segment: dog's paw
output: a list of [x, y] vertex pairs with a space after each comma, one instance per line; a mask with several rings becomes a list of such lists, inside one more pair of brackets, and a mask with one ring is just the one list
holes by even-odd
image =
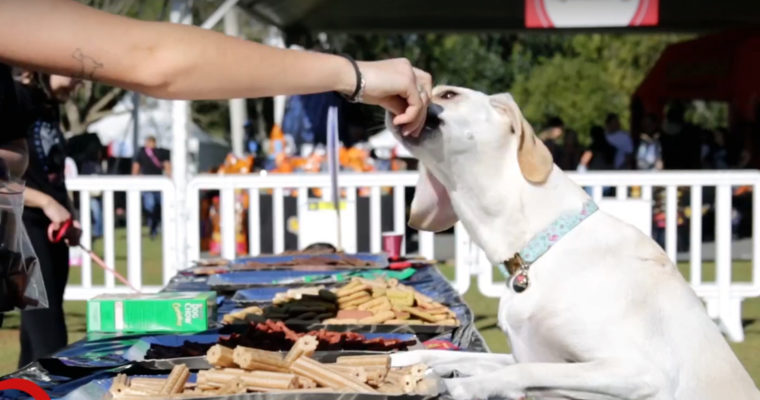
[[455, 400], [484, 400], [490, 397], [495, 397], [516, 400], [524, 399], [526, 395], [523, 391], [510, 389], [500, 385], [500, 382], [494, 382], [490, 379], [486, 380], [481, 377], [463, 378], [445, 379], [443, 382], [449, 396]]
[[418, 364], [423, 362], [424, 357], [420, 350], [414, 351], [398, 352], [390, 354], [391, 360], [391, 367], [404, 367], [413, 365]]

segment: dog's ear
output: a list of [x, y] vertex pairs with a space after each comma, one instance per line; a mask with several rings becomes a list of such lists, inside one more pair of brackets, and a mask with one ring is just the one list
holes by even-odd
[[553, 169], [553, 158], [551, 153], [541, 140], [537, 138], [532, 127], [523, 116], [521, 111], [512, 97], [508, 92], [490, 96], [490, 103], [497, 111], [506, 115], [510, 121], [510, 130], [512, 134], [518, 135], [519, 140], [518, 155], [518, 163], [525, 179], [532, 183], [544, 183]]
[[420, 164], [419, 173], [419, 178], [411, 205], [409, 224], [412, 228], [425, 231], [440, 232], [450, 228], [459, 220], [453, 209], [450, 198], [446, 189], [440, 181], [429, 171]]

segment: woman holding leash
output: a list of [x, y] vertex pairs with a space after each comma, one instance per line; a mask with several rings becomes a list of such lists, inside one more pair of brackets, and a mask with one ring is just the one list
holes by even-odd
[[[432, 87], [432, 79], [428, 73], [415, 68], [406, 59], [398, 59], [370, 62], [358, 62], [348, 57], [275, 48], [190, 26], [160, 22], [146, 22], [106, 13], [80, 4], [72, 0], [3, 0], [0, 4], [0, 61], [32, 70], [99, 81], [161, 98], [184, 99], [206, 99], [243, 98], [336, 91], [352, 100], [381, 106], [395, 114], [394, 124], [401, 126], [405, 134], [415, 135], [423, 126]], [[16, 174], [26, 168], [27, 151], [18, 138], [18, 132], [4, 122], [5, 126], [0, 131], [0, 156]], [[13, 98], [0, 96], [0, 108], [9, 109], [16, 106]], [[0, 64], [0, 80], [6, 86], [10, 72], [7, 67]], [[44, 340], [46, 334], [43, 329], [30, 332]], [[55, 228], [59, 227], [58, 218], [50, 218]], [[31, 361], [40, 354], [34, 354], [21, 361]]]
[[65, 140], [60, 128], [59, 104], [66, 101], [79, 84], [79, 80], [68, 77], [24, 71], [19, 77], [15, 87], [20, 110], [15, 117], [25, 131], [29, 155], [29, 164], [23, 177], [25, 181], [23, 223], [39, 261], [48, 300], [48, 309], [22, 310], [20, 332], [21, 353], [19, 360], [19, 367], [56, 351], [66, 346], [68, 342], [63, 306], [63, 297], [69, 270], [69, 246], [63, 242], [55, 242], [49, 238], [49, 229], [58, 227], [72, 219], [73, 209], [64, 180], [65, 153]]

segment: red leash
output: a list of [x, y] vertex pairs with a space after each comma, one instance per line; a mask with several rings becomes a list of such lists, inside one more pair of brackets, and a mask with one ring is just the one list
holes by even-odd
[[73, 225], [73, 220], [69, 219], [63, 223], [59, 229], [55, 231], [53, 224], [49, 225], [48, 232], [48, 237], [51, 242], [56, 243], [63, 241], [68, 245], [72, 247], [78, 247], [89, 255], [92, 260], [100, 267], [114, 276], [121, 282], [137, 293], [141, 292], [136, 288], [125, 278], [114, 269], [107, 266], [106, 264], [99, 256], [89, 249], [85, 248], [79, 241], [81, 234], [81, 230]]

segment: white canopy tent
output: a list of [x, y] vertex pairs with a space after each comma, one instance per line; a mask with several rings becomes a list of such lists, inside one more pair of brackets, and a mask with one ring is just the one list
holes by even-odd
[[[97, 134], [103, 144], [111, 148], [112, 155], [116, 157], [131, 158], [134, 154], [133, 144], [134, 138], [133, 97], [127, 94], [115, 106], [112, 114], [90, 125], [88, 131]], [[138, 134], [137, 143], [141, 147], [147, 137], [154, 136], [159, 147], [172, 150], [174, 143], [172, 105], [170, 101], [141, 96], [141, 102], [138, 115]], [[219, 165], [230, 151], [230, 146], [226, 141], [211, 136], [192, 121], [187, 122], [187, 152], [194, 162], [189, 162], [190, 174], [205, 171], [215, 165]]]

